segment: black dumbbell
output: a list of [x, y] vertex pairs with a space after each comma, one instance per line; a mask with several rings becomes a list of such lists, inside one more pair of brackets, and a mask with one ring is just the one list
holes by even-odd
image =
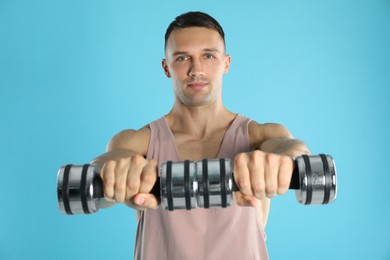
[[[160, 168], [160, 176], [150, 193], [161, 199], [161, 208], [169, 210], [217, 207], [227, 207], [231, 205], [233, 200], [232, 192], [238, 191], [233, 175], [231, 159], [206, 160], [176, 162], [168, 161], [163, 163]], [[83, 165], [67, 165], [60, 168], [57, 178], [57, 190], [59, 209], [66, 214], [87, 214], [96, 212], [99, 208], [99, 201], [104, 197], [103, 186], [97, 167], [91, 164]], [[296, 197], [299, 203], [307, 205], [320, 204], [327, 204], [334, 201], [337, 193], [336, 184], [336, 170], [333, 157], [321, 154], [311, 156], [303, 155], [296, 158], [294, 170], [289, 189], [296, 189]]]

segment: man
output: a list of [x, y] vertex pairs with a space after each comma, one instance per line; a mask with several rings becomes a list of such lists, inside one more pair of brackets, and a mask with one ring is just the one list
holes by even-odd
[[[112, 203], [123, 203], [136, 210], [139, 222], [135, 252], [135, 259], [268, 259], [265, 243], [264, 229], [266, 224], [270, 206], [270, 199], [278, 194], [284, 194], [288, 189], [293, 170], [293, 158], [299, 155], [310, 153], [305, 144], [293, 138], [286, 128], [277, 124], [260, 124], [241, 115], [230, 112], [222, 103], [222, 77], [228, 72], [230, 65], [230, 56], [226, 54], [223, 30], [215, 19], [204, 13], [190, 12], [177, 17], [168, 27], [165, 37], [165, 57], [161, 64], [167, 77], [172, 79], [175, 100], [171, 112], [139, 130], [124, 130], [112, 138], [108, 145], [106, 153], [95, 159], [94, 163], [100, 166], [105, 192], [105, 198]], [[235, 193], [235, 204], [227, 209], [219, 208], [167, 211], [158, 208], [159, 202], [150, 192], [158, 176], [158, 167], [163, 161], [170, 160], [179, 161], [217, 158], [230, 157], [234, 163], [234, 176], [240, 191]]]

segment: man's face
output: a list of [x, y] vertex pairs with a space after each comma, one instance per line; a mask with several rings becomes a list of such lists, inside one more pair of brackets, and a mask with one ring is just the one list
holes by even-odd
[[225, 49], [223, 40], [217, 31], [201, 27], [192, 27], [172, 31], [168, 39], [165, 51], [166, 57], [162, 63], [165, 72], [167, 76], [172, 78], [175, 96], [180, 102], [189, 107], [202, 106], [210, 104], [221, 97], [222, 79], [223, 74], [227, 73], [230, 65], [230, 56], [225, 54]]

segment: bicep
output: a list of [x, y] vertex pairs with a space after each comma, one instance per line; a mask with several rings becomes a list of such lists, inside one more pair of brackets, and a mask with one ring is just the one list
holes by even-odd
[[264, 125], [264, 132], [265, 138], [266, 140], [275, 138], [286, 139], [293, 139], [293, 137], [291, 133], [289, 132], [287, 128], [280, 124], [272, 123], [268, 123]]
[[111, 139], [108, 143], [106, 148], [106, 152], [108, 152], [118, 150], [131, 150], [132, 146], [133, 146], [132, 139], [134, 139], [134, 135], [136, 134], [136, 131], [132, 129], [129, 129], [121, 131], [114, 136]]
[[128, 150], [136, 153], [142, 155], [146, 155], [149, 144], [150, 130], [147, 126], [139, 130], [134, 130], [130, 129], [124, 130], [115, 135], [109, 142], [107, 146], [107, 152], [112, 151], [124, 150]]
[[147, 150], [149, 143], [149, 133], [148, 129], [135, 130], [129, 129], [120, 132], [110, 139], [107, 145], [105, 153], [95, 158], [92, 162], [98, 166], [102, 166], [106, 161], [110, 160], [114, 160], [125, 157], [130, 156], [137, 154], [145, 156], [147, 152]]

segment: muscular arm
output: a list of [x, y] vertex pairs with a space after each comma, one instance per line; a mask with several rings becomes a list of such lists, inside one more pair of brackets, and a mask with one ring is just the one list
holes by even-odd
[[277, 124], [266, 124], [262, 125], [255, 123], [256, 124], [255, 128], [258, 128], [259, 134], [257, 140], [254, 140], [255, 145], [255, 149], [261, 150], [265, 152], [280, 154], [289, 156], [293, 158], [302, 154], [310, 154], [308, 147], [300, 140], [294, 138], [291, 134], [284, 126]]
[[141, 155], [146, 156], [147, 151], [149, 143], [150, 134], [150, 130], [147, 126], [139, 130], [131, 130], [133, 129], [124, 130], [115, 135], [109, 142], [106, 149], [106, 153], [99, 156], [92, 160], [92, 163], [100, 167], [107, 161], [137, 154]]
[[[256, 122], [252, 121], [249, 125], [249, 135], [250, 145], [252, 150], [260, 150], [267, 153], [277, 154], [282, 155], [286, 155], [292, 158], [294, 158], [302, 154], [310, 154], [308, 147], [301, 141], [294, 138], [288, 130], [283, 126], [279, 124], [260, 124]], [[267, 197], [261, 200], [256, 199], [256, 206], [259, 216], [264, 228], [265, 228], [267, 222], [270, 205], [270, 199]]]
[[[92, 163], [98, 166], [101, 170], [107, 161], [115, 161], [133, 156], [138, 155], [146, 156], [149, 143], [150, 134], [150, 130], [147, 126], [139, 130], [134, 130], [130, 129], [122, 131], [114, 136], [109, 142], [106, 149], [106, 152], [92, 160], [91, 163]], [[102, 208], [109, 207], [116, 204], [115, 200], [102, 199], [99, 206]], [[137, 219], [138, 219], [139, 212], [136, 209]]]

